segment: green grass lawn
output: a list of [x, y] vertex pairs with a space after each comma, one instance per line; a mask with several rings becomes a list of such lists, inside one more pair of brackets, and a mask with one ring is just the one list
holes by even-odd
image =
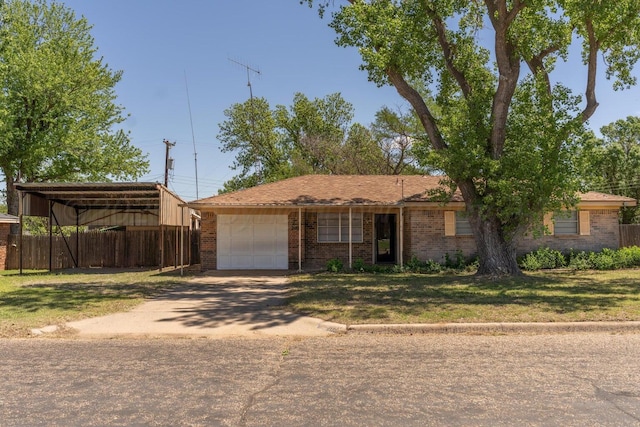
[[146, 271], [120, 272], [99, 269], [99, 270], [67, 271], [56, 273], [29, 271], [20, 276], [14, 271], [0, 271], [0, 337], [14, 337], [29, 336], [30, 329], [53, 325], [62, 325], [66, 322], [128, 310], [142, 302], [145, 298], [184, 280], [174, 274], [158, 274], [158, 270]]
[[549, 271], [528, 273], [525, 277], [492, 281], [483, 280], [470, 275], [437, 274], [433, 275], [403, 273], [399, 274], [332, 274], [300, 275], [292, 277], [288, 304], [296, 311], [327, 320], [348, 324], [387, 323], [493, 322], [539, 322], [640, 320], [640, 270], [619, 270], [615, 271]]

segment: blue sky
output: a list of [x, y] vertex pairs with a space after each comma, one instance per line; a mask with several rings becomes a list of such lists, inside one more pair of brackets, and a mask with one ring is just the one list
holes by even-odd
[[[249, 96], [246, 69], [232, 62], [238, 61], [260, 71], [260, 75], [250, 72], [254, 97], [265, 97], [273, 107], [278, 104], [289, 106], [296, 91], [314, 99], [338, 92], [355, 107], [355, 121], [365, 124], [372, 123], [376, 111], [385, 105], [393, 107], [406, 105], [392, 87], [379, 88], [368, 80], [365, 72], [359, 70], [360, 59], [356, 50], [341, 48], [334, 44], [335, 34], [328, 26], [328, 19], [321, 20], [315, 11], [294, 0], [67, 0], [62, 2], [91, 23], [96, 46], [110, 68], [123, 71], [123, 78], [117, 87], [118, 101], [130, 115], [123, 127], [131, 133], [132, 143], [149, 155], [151, 171], [141, 181], [163, 181], [165, 148], [163, 138], [177, 143], [170, 153], [175, 160], [175, 167], [168, 186], [186, 200], [196, 199], [196, 184], [194, 168], [194, 150], [185, 83], [185, 73], [188, 86], [198, 162], [199, 198], [216, 194], [222, 183], [236, 174], [230, 167], [235, 155], [221, 152], [217, 138], [218, 126], [224, 119], [223, 111], [235, 103], [244, 102]], [[616, 119], [640, 114], [639, 87], [623, 92], [612, 92], [610, 83], [603, 80], [599, 82], [599, 108], [590, 123], [594, 130]], [[579, 84], [577, 91], [583, 92], [584, 70], [564, 67], [563, 77]]]

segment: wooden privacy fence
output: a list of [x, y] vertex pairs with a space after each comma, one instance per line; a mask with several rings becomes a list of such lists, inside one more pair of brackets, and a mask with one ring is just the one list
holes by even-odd
[[[134, 231], [90, 231], [72, 235], [65, 239], [60, 236], [51, 236], [51, 269], [63, 269], [75, 267], [74, 257], [80, 268], [100, 267], [121, 268], [144, 267], [159, 267], [161, 254], [159, 242], [160, 230], [136, 230]], [[50, 236], [23, 236], [23, 269], [48, 269], [50, 257]], [[164, 267], [180, 266], [181, 257], [179, 229], [165, 229], [164, 234]], [[10, 234], [7, 251], [7, 269], [20, 269], [20, 236]], [[183, 260], [185, 265], [199, 263], [199, 254], [190, 250], [189, 230], [183, 230]], [[198, 231], [192, 233], [191, 248], [199, 246], [193, 240], [199, 241]]]
[[620, 224], [620, 247], [640, 246], [640, 224]]

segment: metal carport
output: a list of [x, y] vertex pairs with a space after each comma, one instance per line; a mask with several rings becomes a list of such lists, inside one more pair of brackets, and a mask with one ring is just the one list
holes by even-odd
[[[184, 228], [191, 226], [191, 210], [183, 206], [184, 202], [181, 198], [159, 183], [134, 182], [136, 183], [19, 183], [14, 186], [19, 191], [20, 246], [20, 271], [22, 272], [23, 256], [22, 252], [23, 222], [24, 216], [48, 217], [48, 230], [51, 242], [52, 225], [63, 226], [100, 226], [145, 227], [158, 228], [160, 234], [159, 245], [160, 258], [158, 263], [161, 270], [164, 266], [164, 233], [167, 228], [179, 229], [180, 233], [176, 233], [176, 253], [180, 252], [180, 266], [184, 261], [184, 251], [189, 249], [189, 243], [182, 237]], [[74, 255], [69, 244], [65, 241], [76, 268], [79, 264], [80, 254], [78, 243]], [[51, 270], [51, 243], [49, 243], [49, 270]]]

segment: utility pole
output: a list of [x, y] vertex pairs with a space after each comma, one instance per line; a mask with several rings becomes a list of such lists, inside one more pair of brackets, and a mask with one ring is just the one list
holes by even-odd
[[172, 143], [165, 139], [164, 138], [163, 142], [166, 146], [165, 167], [164, 182], [164, 186], [167, 187], [168, 185], [168, 173], [170, 169], [173, 169], [173, 159], [169, 157], [169, 152], [171, 147], [175, 146], [177, 144], [174, 142]]

